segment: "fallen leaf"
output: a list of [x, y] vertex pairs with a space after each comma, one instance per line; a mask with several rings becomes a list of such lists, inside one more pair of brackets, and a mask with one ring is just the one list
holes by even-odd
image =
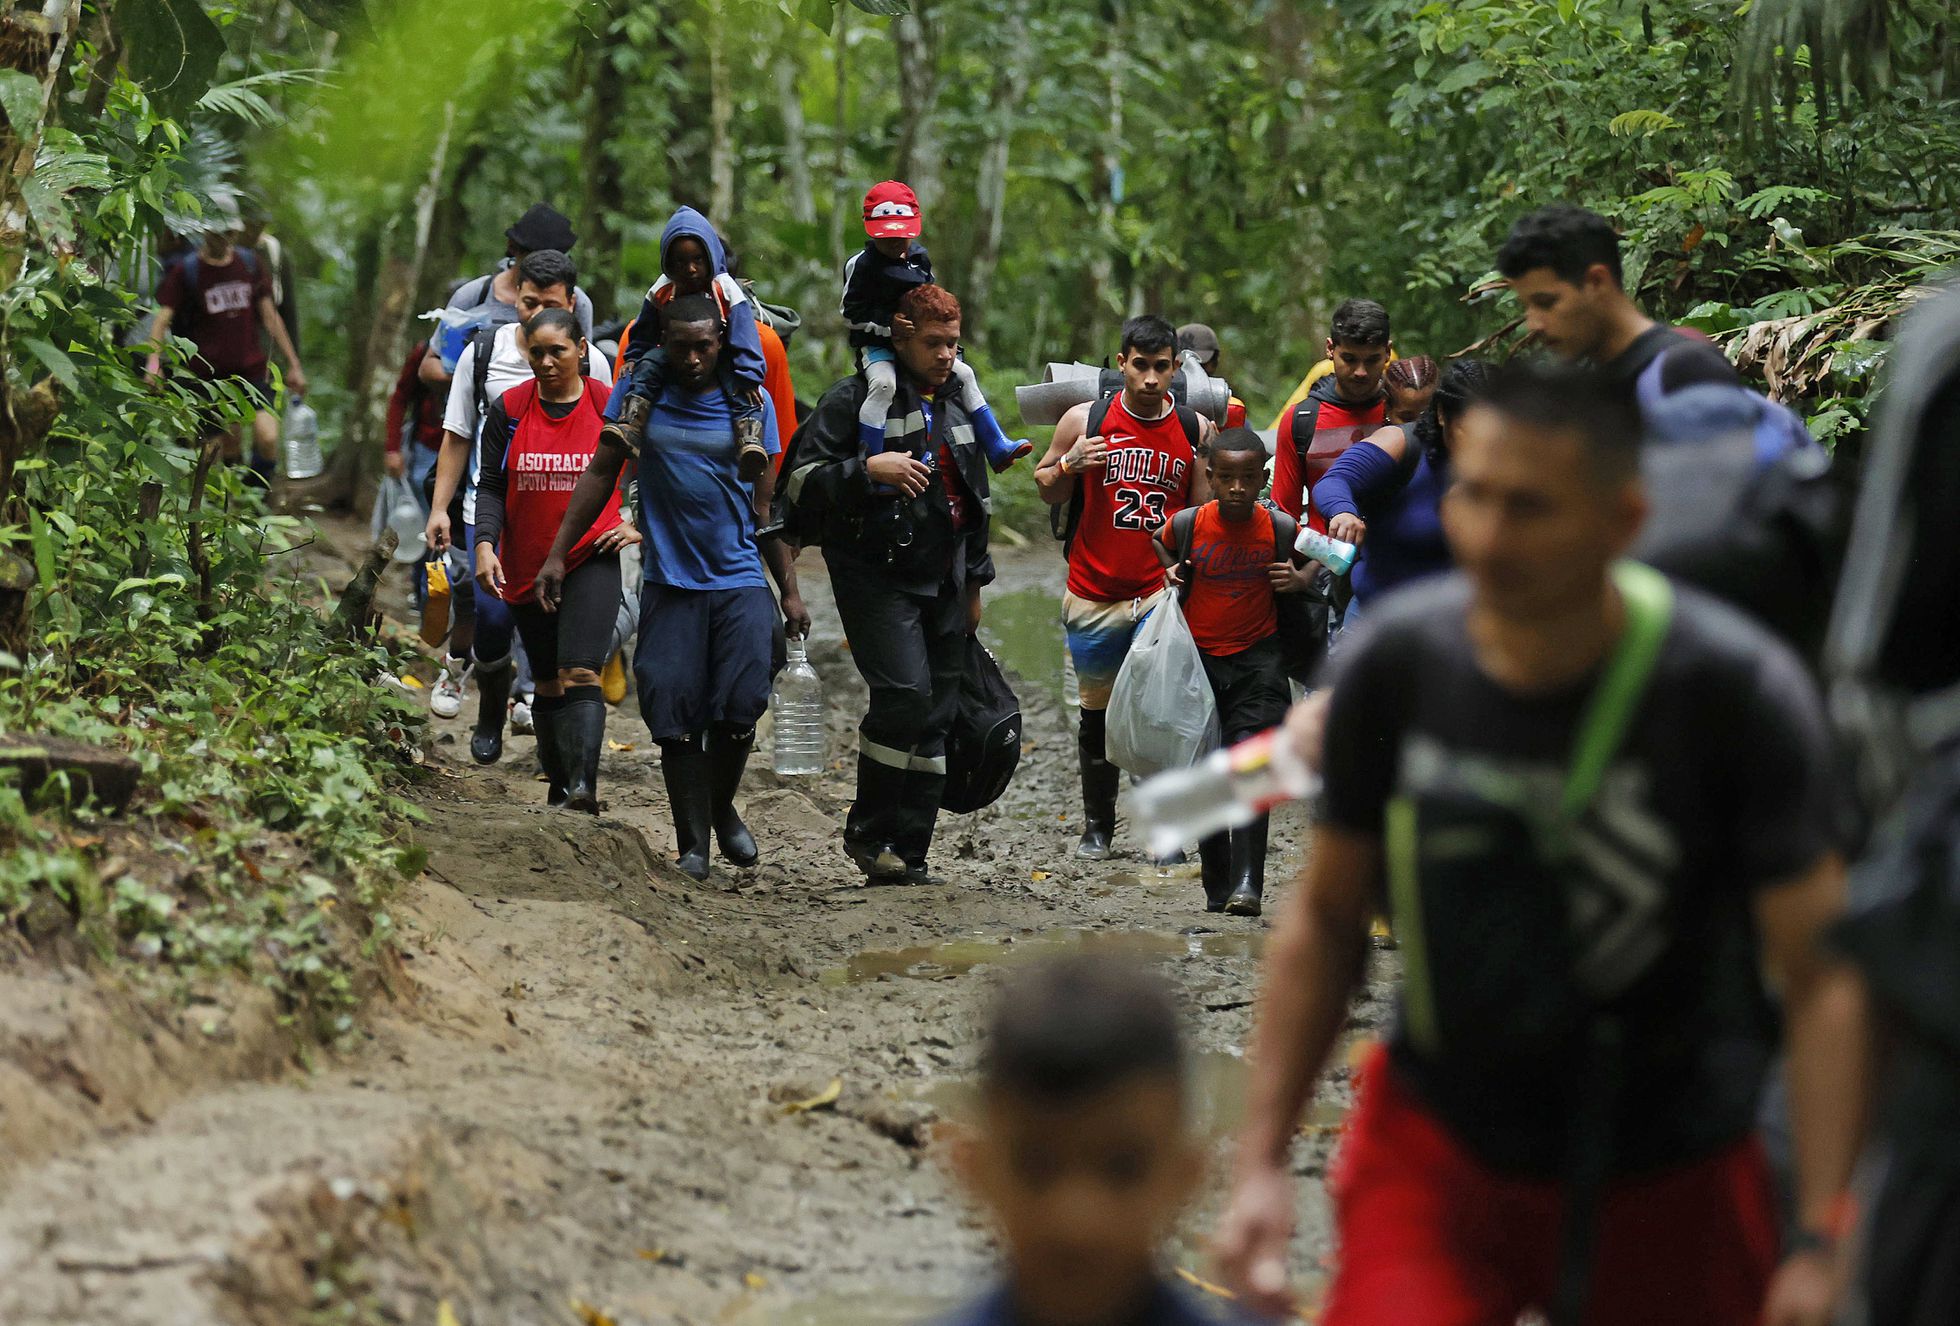
[[603, 1311], [581, 1300], [575, 1298], [570, 1300], [570, 1307], [583, 1326], [617, 1326], [615, 1319]]
[[439, 1303], [436, 1316], [436, 1326], [460, 1326], [460, 1322], [449, 1301], [445, 1299]]
[[636, 1251], [636, 1256], [641, 1259], [660, 1264], [680, 1265], [683, 1259], [663, 1248], [643, 1248]]
[[789, 1103], [783, 1107], [783, 1113], [788, 1116], [825, 1108], [833, 1106], [841, 1096], [842, 1083], [841, 1078], [835, 1078], [818, 1094], [805, 1100]]
[[610, 750], [617, 752], [629, 752], [635, 749], [634, 743], [624, 743], [608, 739], [607, 745]]
[[751, 1290], [762, 1290], [766, 1285], [766, 1280], [761, 1274], [754, 1272], [744, 1274], [744, 1285]]
[[1033, 870], [1031, 873], [1031, 880], [1037, 882], [1045, 880], [1050, 877], [1050, 872], [1039, 870]]

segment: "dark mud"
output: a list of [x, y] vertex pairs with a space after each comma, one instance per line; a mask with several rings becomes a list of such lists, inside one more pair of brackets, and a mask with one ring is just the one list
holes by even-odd
[[[1059, 557], [1043, 546], [1005, 558], [989, 638], [1020, 679], [1028, 742], [1019, 776], [996, 807], [943, 821], [933, 860], [945, 887], [864, 888], [837, 847], [863, 692], [838, 631], [819, 557], [800, 562], [817, 627], [812, 650], [830, 701], [831, 767], [815, 779], [781, 780], [768, 770], [766, 734], [741, 798], [765, 854], [761, 866], [697, 884], [678, 874], [656, 754], [628, 706], [612, 716], [598, 820], [546, 811], [530, 738], [513, 737], [499, 766], [470, 766], [465, 718], [437, 725], [436, 760], [420, 792], [430, 864], [396, 913], [407, 943], [400, 991], [376, 1003], [350, 1048], [271, 1082], [221, 1085], [13, 1170], [0, 1197], [0, 1322], [437, 1322], [444, 1302], [460, 1323], [893, 1323], [915, 1321], [960, 1298], [988, 1274], [989, 1238], [940, 1167], [942, 1133], [961, 1115], [987, 993], [1031, 956], [1081, 944], [1128, 952], [1159, 965], [1184, 998], [1200, 1057], [1195, 1099], [1220, 1161], [1243, 1104], [1243, 1055], [1266, 922], [1207, 916], [1192, 872], [1156, 871], [1126, 828], [1111, 862], [1080, 864], [1070, 856], [1079, 829], [1072, 722], [1060, 707]], [[1344, 1065], [1324, 1089], [1299, 1148], [1301, 1229], [1293, 1265], [1303, 1284], [1316, 1282], [1328, 1242], [1321, 1176], [1349, 1095]], [[1275, 821], [1272, 893], [1283, 896], [1299, 858], [1299, 812]], [[1220, 1196], [1214, 1182], [1173, 1252], [1179, 1264], [1204, 1271], [1202, 1236]], [[1367, 1038], [1386, 1011], [1379, 982], [1358, 1008], [1354, 1037]]]

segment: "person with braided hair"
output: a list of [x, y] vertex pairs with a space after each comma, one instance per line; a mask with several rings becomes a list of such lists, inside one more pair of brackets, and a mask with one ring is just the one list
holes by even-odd
[[1403, 585], [1450, 569], [1451, 561], [1441, 524], [1441, 499], [1448, 484], [1451, 441], [1468, 406], [1482, 397], [1491, 370], [1483, 360], [1455, 360], [1438, 376], [1435, 361], [1425, 356], [1395, 362], [1385, 373], [1392, 418], [1426, 392], [1432, 398], [1411, 423], [1391, 423], [1339, 455], [1315, 489], [1315, 500], [1328, 521], [1330, 536], [1356, 545], [1361, 551], [1351, 573], [1353, 597], [1343, 621], [1344, 630], [1362, 604]]

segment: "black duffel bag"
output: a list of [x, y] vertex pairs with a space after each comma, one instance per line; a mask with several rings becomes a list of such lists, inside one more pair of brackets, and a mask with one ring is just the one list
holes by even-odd
[[1022, 724], [1019, 703], [994, 657], [976, 637], [969, 637], [957, 712], [946, 743], [947, 776], [941, 800], [942, 809], [957, 813], [973, 812], [992, 804], [1004, 793], [1019, 763], [1022, 741]]

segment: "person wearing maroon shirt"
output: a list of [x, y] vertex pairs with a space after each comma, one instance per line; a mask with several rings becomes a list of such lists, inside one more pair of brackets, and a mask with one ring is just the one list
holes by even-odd
[[1061, 419], [1034, 476], [1039, 493], [1048, 505], [1069, 505], [1075, 513], [1066, 552], [1069, 568], [1063, 610], [1067, 643], [1077, 675], [1081, 700], [1078, 746], [1083, 788], [1083, 832], [1075, 855], [1086, 860], [1105, 859], [1111, 850], [1120, 771], [1106, 756], [1106, 711], [1114, 681], [1138, 627], [1164, 592], [1164, 572], [1151, 541], [1159, 528], [1184, 508], [1210, 499], [1201, 457], [1215, 431], [1212, 424], [1176, 401], [1169, 390], [1176, 364], [1176, 332], [1164, 318], [1147, 314], [1131, 318], [1123, 325], [1119, 361], [1125, 385], [1114, 397], [1073, 407]]
[[[228, 229], [207, 232], [196, 250], [168, 268], [157, 292], [158, 307], [151, 335], [153, 347], [146, 369], [152, 380], [161, 374], [160, 350], [173, 327], [197, 346], [188, 368], [205, 382], [241, 385], [256, 393], [260, 403], [252, 422], [253, 454], [248, 461], [254, 473], [269, 483], [279, 439], [278, 419], [270, 410], [272, 395], [263, 336], [269, 336], [287, 366], [284, 385], [295, 397], [305, 394], [306, 378], [296, 349], [274, 301], [271, 274], [257, 254], [233, 245]], [[208, 423], [204, 438], [221, 437], [225, 460], [239, 460], [241, 445], [237, 426], [214, 416]]]

